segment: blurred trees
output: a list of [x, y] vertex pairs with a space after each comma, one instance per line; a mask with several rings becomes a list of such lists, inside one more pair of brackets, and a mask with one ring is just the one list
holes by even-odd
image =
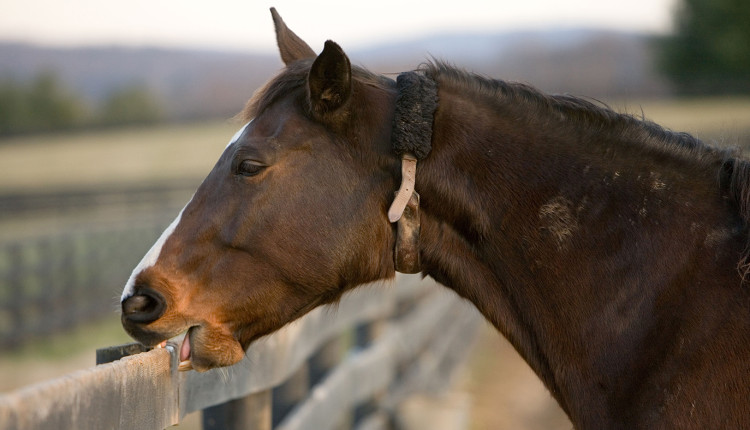
[[0, 80], [0, 134], [5, 135], [33, 131], [46, 131], [70, 128], [79, 124], [83, 119], [84, 111], [82, 102], [74, 96], [63, 89], [54, 74], [50, 72], [42, 72], [36, 78], [26, 85], [22, 85], [10, 79]]
[[162, 111], [156, 100], [146, 86], [135, 85], [111, 92], [105, 101], [98, 118], [99, 123], [103, 125], [140, 125], [156, 123], [162, 119]]
[[675, 84], [679, 92], [687, 94], [718, 93], [750, 93], [750, 2], [746, 0], [681, 0], [675, 16], [675, 34], [661, 42], [661, 69]]
[[57, 77], [53, 72], [46, 71], [41, 73], [29, 82], [25, 83], [10, 78], [0, 79], [0, 136], [34, 132], [50, 132], [85, 127], [93, 127], [148, 124], [160, 121], [163, 117], [157, 98], [144, 86], [134, 85], [114, 91], [98, 106], [89, 106], [82, 97], [76, 95], [64, 88]]

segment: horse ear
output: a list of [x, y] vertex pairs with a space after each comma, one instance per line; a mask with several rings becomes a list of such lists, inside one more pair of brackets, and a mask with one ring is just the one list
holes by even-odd
[[347, 102], [351, 93], [351, 67], [349, 59], [339, 45], [330, 40], [325, 43], [323, 52], [315, 60], [310, 70], [308, 77], [309, 100], [313, 113], [319, 116], [335, 111]]
[[282, 60], [287, 65], [298, 60], [315, 57], [315, 53], [310, 46], [292, 31], [288, 28], [275, 8], [271, 7], [271, 12], [275, 27], [276, 32], [277, 42]]

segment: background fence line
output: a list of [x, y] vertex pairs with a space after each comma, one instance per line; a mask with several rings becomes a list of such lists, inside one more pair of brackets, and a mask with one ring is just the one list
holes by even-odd
[[122, 285], [132, 269], [178, 212], [194, 189], [183, 183], [176, 182], [159, 186], [97, 189], [30, 194], [0, 194], [0, 349], [19, 347], [24, 341], [52, 334], [111, 314], [116, 308]]
[[387, 428], [398, 421], [397, 405], [410, 395], [446, 386], [469, 350], [475, 334], [482, 320], [476, 310], [449, 290], [428, 279], [399, 275], [392, 285], [379, 283], [347, 293], [337, 308], [318, 308], [280, 331], [257, 342], [248, 349], [246, 358], [236, 365], [203, 373], [177, 371], [179, 339], [170, 342], [166, 348], [148, 351], [0, 396], [0, 429], [162, 429], [178, 423], [188, 413], [204, 409], [204, 428], [245, 428], [294, 430], [355, 428], [368, 430]]

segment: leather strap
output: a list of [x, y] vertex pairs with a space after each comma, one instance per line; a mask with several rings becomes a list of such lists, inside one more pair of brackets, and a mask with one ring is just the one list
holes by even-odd
[[417, 159], [410, 153], [405, 153], [402, 157], [402, 182], [394, 200], [392, 203], [388, 212], [388, 217], [391, 223], [396, 222], [400, 219], [412, 195], [415, 191], [416, 169]]

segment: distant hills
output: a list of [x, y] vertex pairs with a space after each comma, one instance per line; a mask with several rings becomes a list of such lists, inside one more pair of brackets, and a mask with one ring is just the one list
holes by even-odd
[[[340, 41], [354, 63], [379, 73], [394, 73], [415, 68], [422, 62], [436, 58], [491, 77], [526, 82], [549, 92], [585, 95], [601, 98], [636, 98], [667, 94], [668, 86], [653, 70], [654, 59], [647, 36], [597, 30], [563, 30], [559, 31], [520, 32], [489, 34], [445, 34], [351, 50], [346, 49], [345, 41]], [[283, 66], [276, 54], [222, 52], [152, 48], [100, 47], [56, 48], [0, 42], [0, 77], [21, 80], [31, 79], [42, 71], [52, 71], [66, 87], [93, 103], [100, 101], [113, 91], [129, 85], [146, 85], [164, 105], [168, 118], [177, 119], [231, 116], [240, 110], [253, 91]]]

